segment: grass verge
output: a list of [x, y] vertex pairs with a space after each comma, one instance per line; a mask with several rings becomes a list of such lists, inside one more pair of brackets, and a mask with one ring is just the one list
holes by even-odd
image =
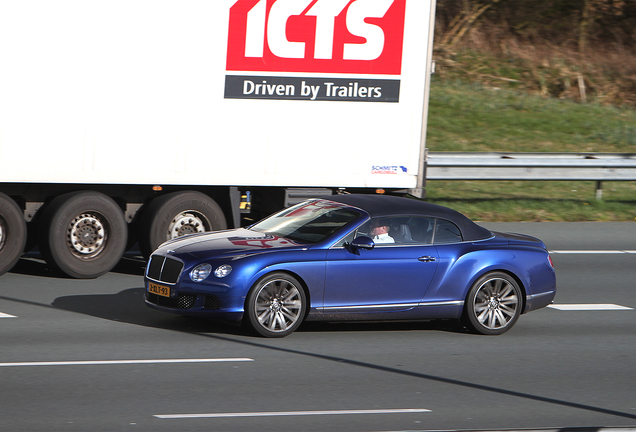
[[603, 187], [603, 200], [596, 200], [596, 182], [532, 181], [428, 181], [427, 186], [427, 201], [452, 208], [477, 221], [499, 222], [520, 221], [636, 221], [636, 182], [604, 182]]
[[[607, 152], [636, 153], [636, 110], [624, 107], [605, 106], [593, 103], [583, 104], [570, 101], [539, 97], [504, 89], [490, 88], [483, 85], [434, 80], [431, 89], [427, 143], [428, 151], [584, 152]], [[596, 182], [477, 181], [428, 181], [427, 186], [427, 200], [456, 209], [475, 220], [487, 221], [636, 221], [636, 182], [603, 182], [603, 200], [596, 200]]]

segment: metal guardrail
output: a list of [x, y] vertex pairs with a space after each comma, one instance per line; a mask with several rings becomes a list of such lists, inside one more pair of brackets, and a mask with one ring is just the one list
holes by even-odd
[[490, 153], [428, 152], [426, 160], [426, 180], [513, 180], [596, 181], [596, 199], [602, 199], [602, 181], [636, 181], [636, 153], [534, 153], [494, 152]]

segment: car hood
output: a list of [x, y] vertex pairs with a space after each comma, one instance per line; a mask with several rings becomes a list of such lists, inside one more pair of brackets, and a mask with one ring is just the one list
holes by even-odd
[[289, 250], [306, 249], [310, 245], [297, 243], [291, 240], [241, 228], [237, 229], [224, 231], [189, 235], [163, 243], [154, 253], [162, 255], [169, 255], [188, 260], [187, 256], [193, 257], [200, 260], [215, 257], [242, 256], [257, 254], [280, 250]]

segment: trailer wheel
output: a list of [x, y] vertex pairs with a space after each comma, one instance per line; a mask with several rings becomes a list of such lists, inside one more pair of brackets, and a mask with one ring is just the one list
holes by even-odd
[[27, 234], [26, 222], [21, 210], [15, 202], [7, 195], [0, 193], [0, 276], [9, 270], [16, 264], [23, 252], [26, 244]]
[[189, 234], [226, 229], [227, 225], [222, 209], [212, 198], [200, 192], [192, 191], [170, 193], [153, 199], [143, 211], [140, 223], [141, 232], [140, 249], [145, 258], [148, 259], [154, 250], [167, 240]]
[[47, 263], [52, 267], [71, 277], [78, 278], [95, 278], [111, 270], [120, 260], [125, 250], [127, 242], [127, 226], [123, 212], [113, 199], [103, 194], [91, 191], [70, 192], [56, 197], [44, 210], [40, 223], [40, 249]]

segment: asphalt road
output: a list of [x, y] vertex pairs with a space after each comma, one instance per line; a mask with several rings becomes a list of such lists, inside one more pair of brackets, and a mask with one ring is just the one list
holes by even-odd
[[541, 237], [552, 251], [558, 279], [557, 307], [567, 306], [573, 311], [550, 307], [522, 316], [514, 328], [502, 336], [488, 337], [469, 334], [453, 322], [342, 324], [305, 324], [299, 331], [280, 341], [246, 336], [238, 328], [164, 314], [143, 306], [142, 261], [124, 258], [116, 270], [96, 280], [74, 280], [53, 276], [38, 258], [22, 259], [17, 268], [0, 278], [0, 431], [378, 431], [496, 429], [635, 426], [636, 418], [636, 252], [636, 223], [506, 223], [486, 224], [489, 229], [524, 233]]

